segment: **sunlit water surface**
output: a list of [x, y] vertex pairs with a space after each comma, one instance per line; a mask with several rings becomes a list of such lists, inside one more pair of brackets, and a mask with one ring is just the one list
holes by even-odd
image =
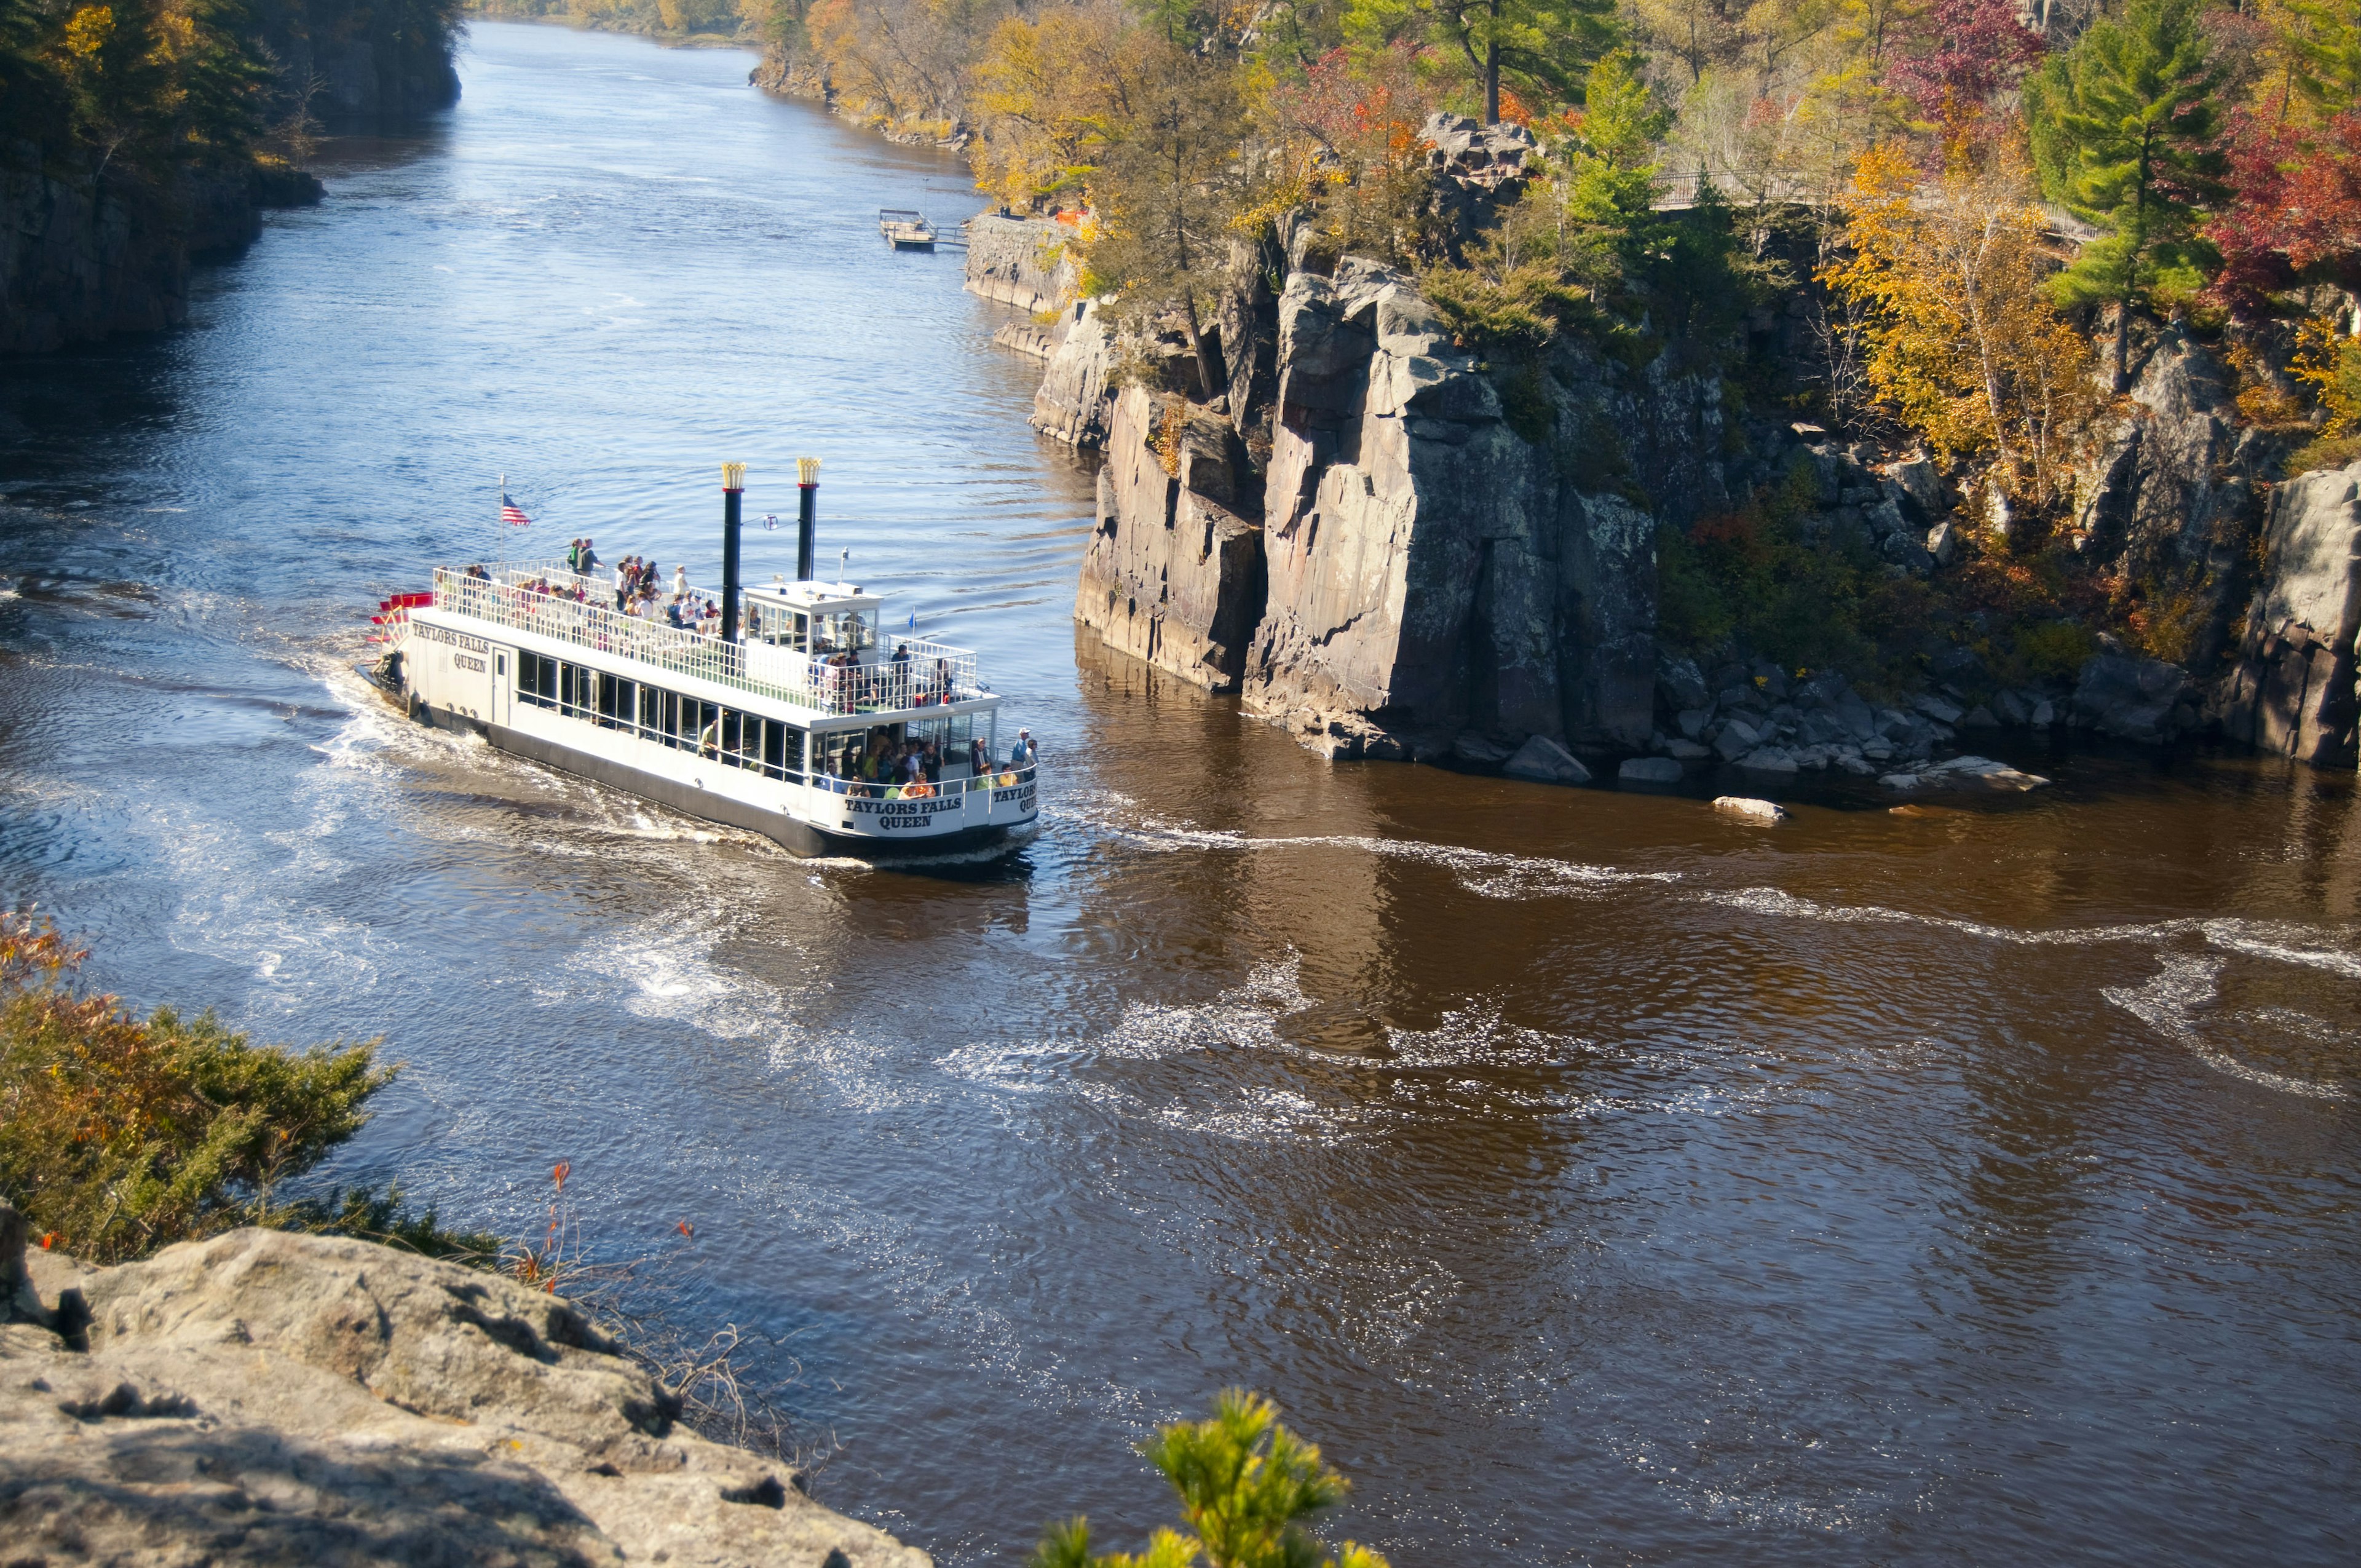
[[[1049, 1518], [1086, 1508], [1117, 1545], [1167, 1516], [1129, 1442], [1231, 1382], [1270, 1390], [1357, 1483], [1340, 1524], [1401, 1563], [2353, 1562], [2357, 1543], [2356, 1157], [2361, 1134], [2361, 825], [2351, 781], [2230, 759], [2029, 758], [2061, 784], [2015, 808], [1913, 814], [1810, 806], [1767, 832], [1678, 799], [1322, 763], [1228, 707], [1076, 648], [1068, 617], [1091, 477], [1025, 425], [1035, 367], [987, 346], [1005, 313], [961, 291], [959, 254], [890, 255], [873, 229], [878, 206], [972, 212], [963, 170], [747, 88], [748, 58], [543, 28], [477, 27], [459, 109], [418, 138], [332, 148], [325, 206], [273, 216], [250, 255], [204, 276], [188, 331], [5, 369], [0, 597], [0, 901], [40, 904], [100, 939], [96, 978], [140, 1002], [206, 1003], [268, 1038], [382, 1036], [405, 1071], [333, 1175], [400, 1179], [453, 1220], [535, 1230], [552, 1163], [570, 1160], [588, 1245], [618, 1258], [695, 1226], [698, 1317], [773, 1335], [806, 1435], [840, 1443], [819, 1495], [961, 1563], [1010, 1560]], [[712, 576], [719, 460], [752, 464], [751, 513], [793, 513], [792, 458], [824, 456], [822, 549], [931, 633], [979, 647], [1049, 761], [1043, 835], [1011, 864], [914, 874], [813, 862], [402, 722], [355, 677], [373, 600], [444, 562], [492, 554], [501, 473], [548, 554], [579, 532]], [[757, 576], [790, 565], [792, 530], [751, 536]]]

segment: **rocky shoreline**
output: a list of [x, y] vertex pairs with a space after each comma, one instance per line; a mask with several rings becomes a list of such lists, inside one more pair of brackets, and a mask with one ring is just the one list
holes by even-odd
[[[1991, 784], [1997, 775], [1963, 750], [1982, 739], [2071, 729], [2158, 748], [2207, 735], [2325, 768], [2355, 765], [2361, 578], [2361, 465], [2273, 484], [2274, 445], [2237, 422], [2225, 367], [2206, 346], [2170, 328], [2146, 356], [2122, 421], [2080, 474], [2069, 546], [2087, 566], [2175, 586], [2188, 651], [2174, 663], [2069, 628], [2088, 651], [2042, 678], [2004, 680], [1974, 645], [1974, 623], [1922, 649], [1920, 680], [1872, 701], [1842, 670], [1792, 671], [1750, 657], [1706, 667], [1659, 649], [1659, 532], [1784, 486], [1816, 547], [1869, 553], [1894, 580], [1927, 582], [1950, 570], [1971, 527], [2004, 535], [2010, 519], [1953, 487], [1926, 456], [1843, 441], [1815, 426], [1732, 412], [1716, 378], [1680, 374], [1671, 353], [1638, 368], [1568, 345], [1533, 397], [1455, 347], [1411, 277], [1356, 257], [1323, 265], [1291, 242], [1274, 293], [1267, 257], [1239, 247], [1213, 336], [1231, 380], [1212, 405], [1190, 398], [1196, 370], [1174, 339], [1120, 345], [1077, 288], [1062, 225], [993, 214], [974, 221], [968, 287], [1036, 313], [999, 340], [1046, 361], [1032, 422], [1047, 435], [1103, 455], [1095, 526], [1079, 576], [1075, 619], [1111, 647], [1217, 693], [1329, 757], [1418, 760], [1580, 783], [1601, 766], [1628, 780], [1665, 783], [1730, 766], [1769, 785], [1815, 773], [1881, 778], [1898, 790]], [[1512, 136], [1440, 117], [1428, 132], [1444, 172], [1475, 159], [1490, 178], [1517, 149], [1478, 144]], [[1801, 309], [1748, 323], [1772, 344], [1799, 334]], [[1122, 386], [1125, 356], [1150, 366], [1144, 386]]]
[[0, 1510], [12, 1563], [73, 1561], [252, 1564], [501, 1563], [560, 1567], [631, 1562], [832, 1568], [928, 1568], [929, 1555], [812, 1501], [793, 1468], [701, 1438], [680, 1424], [678, 1405], [564, 1300], [500, 1277], [364, 1242], [249, 1229], [170, 1247], [145, 1261], [100, 1269], [26, 1245], [22, 1219], [0, 1204]]

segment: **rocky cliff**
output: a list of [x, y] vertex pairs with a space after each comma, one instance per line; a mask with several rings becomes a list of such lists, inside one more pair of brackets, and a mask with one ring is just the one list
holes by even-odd
[[2361, 463], [2345, 469], [2308, 473], [2276, 488], [2270, 500], [2259, 587], [2246, 613], [2235, 664], [2216, 693], [2217, 715], [2226, 736], [2261, 750], [2319, 764], [2352, 764], [2356, 759], [2356, 634], [2361, 634]]
[[1241, 488], [1243, 455], [1233, 428], [1217, 414], [1134, 386], [1117, 398], [1098, 485], [1097, 520], [1080, 574], [1074, 617], [1111, 646], [1213, 691], [1235, 691], [1265, 600], [1264, 552], [1257, 496]]
[[234, 252], [258, 234], [261, 208], [317, 203], [323, 189], [312, 175], [280, 166], [184, 169], [168, 182], [122, 176], [103, 180], [83, 159], [52, 159], [36, 144], [17, 144], [0, 158], [0, 354], [42, 352], [124, 332], [156, 331], [185, 320], [189, 270], [193, 260]]
[[1469, 356], [1456, 351], [1409, 278], [1350, 258], [1329, 278], [1296, 273], [1279, 302], [1276, 405], [1264, 509], [1268, 605], [1248, 654], [1244, 691], [1247, 709], [1281, 722], [1332, 755], [1435, 755], [1469, 729], [1512, 747], [1532, 735], [1600, 746], [1643, 746], [1650, 733], [1654, 665], [1654, 521], [1618, 494], [1585, 490], [1554, 457], [1591, 411], [1575, 395], [1551, 399], [1552, 428], [1536, 443], [1508, 427], [1499, 393]]
[[[1249, 265], [1220, 316], [1232, 390], [1212, 409], [1184, 405], [1177, 392], [1124, 392], [1106, 428], [1107, 467], [1076, 617], [1115, 644], [1215, 689], [1239, 688], [1246, 707], [1330, 756], [1506, 758], [1530, 737], [1594, 748], [1644, 748], [1653, 730], [1655, 520], [1601, 477], [1638, 466], [1674, 506], [1689, 504], [1719, 479], [1688, 453], [1719, 449], [1719, 384], [1579, 359], [1560, 363], [1540, 397], [1542, 429], [1514, 430], [1490, 374], [1453, 344], [1410, 278], [1349, 257], [1329, 276], [1297, 270], [1272, 300]], [[1110, 379], [1112, 347], [1077, 327], [1059, 351], [1038, 403], [1037, 425], [1088, 433], [1095, 389]], [[1587, 470], [1568, 454], [1599, 449], [1603, 429], [1615, 431], [1616, 463]], [[1194, 372], [1174, 364], [1160, 384], [1184, 388]]]
[[1079, 271], [1068, 250], [1076, 230], [1051, 221], [986, 213], [970, 221], [965, 267], [966, 287], [982, 297], [1039, 314], [1058, 311], [1072, 301], [1078, 291]]
[[478, 1272], [359, 1242], [246, 1229], [119, 1267], [86, 1270], [54, 1254], [24, 1253], [22, 1222], [0, 1205], [0, 1516], [7, 1562], [225, 1564], [595, 1564], [633, 1562], [846, 1568], [927, 1568], [928, 1556], [809, 1500], [792, 1469], [702, 1439], [681, 1426], [676, 1404], [561, 1299]]

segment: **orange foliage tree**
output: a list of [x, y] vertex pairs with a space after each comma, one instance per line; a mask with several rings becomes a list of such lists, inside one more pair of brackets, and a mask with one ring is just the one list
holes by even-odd
[[2102, 405], [2091, 345], [2050, 303], [2045, 286], [2056, 265], [2042, 247], [2043, 222], [2009, 170], [1960, 162], [1927, 184], [1899, 148], [1888, 143], [1863, 156], [1844, 200], [1844, 249], [1819, 274], [1836, 294], [1866, 308], [1867, 374], [1873, 391], [1943, 459], [1990, 453], [1995, 479], [2008, 495], [2039, 505], [2058, 499], [2075, 445]]

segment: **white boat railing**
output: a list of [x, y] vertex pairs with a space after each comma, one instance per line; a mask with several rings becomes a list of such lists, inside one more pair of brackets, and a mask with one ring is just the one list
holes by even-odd
[[838, 663], [794, 649], [761, 641], [731, 643], [714, 636], [619, 613], [601, 601], [605, 592], [587, 578], [563, 572], [541, 574], [511, 570], [496, 578], [438, 567], [434, 574], [434, 607], [500, 626], [834, 716], [913, 709], [989, 696], [979, 684], [974, 652], [915, 636], [887, 639], [896, 652], [887, 656], [867, 650], [868, 662]]

